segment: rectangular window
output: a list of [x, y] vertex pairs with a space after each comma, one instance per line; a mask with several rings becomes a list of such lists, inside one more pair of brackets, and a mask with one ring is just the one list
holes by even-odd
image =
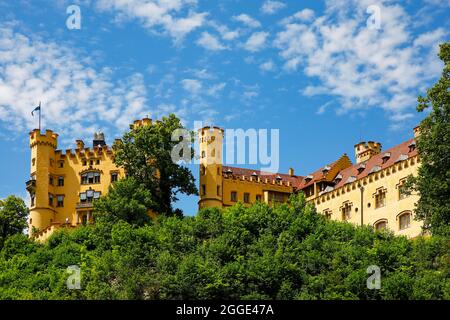
[[112, 183], [117, 181], [118, 179], [118, 173], [111, 173], [111, 181]]
[[100, 165], [100, 160], [97, 159], [96, 161], [96, 165]]
[[64, 195], [58, 195], [57, 198], [57, 207], [63, 207], [64, 205]]
[[262, 200], [262, 196], [260, 195], [256, 195], [256, 201], [261, 201]]
[[341, 209], [342, 211], [342, 220], [345, 221], [346, 221], [350, 220], [351, 216], [351, 204], [349, 203], [344, 203], [344, 204]]
[[206, 193], [206, 186], [204, 185], [202, 185], [202, 195], [205, 195]]
[[269, 200], [272, 202], [283, 203], [284, 201], [284, 194], [280, 192], [270, 192], [269, 195]]
[[237, 202], [237, 193], [236, 191], [232, 191], [231, 194], [231, 201], [233, 202]]
[[53, 186], [54, 180], [53, 176], [51, 174], [49, 177], [49, 184]]
[[84, 159], [82, 163], [84, 167], [85, 166], [87, 165], [87, 161], [85, 160]]
[[375, 196], [375, 207], [377, 208], [384, 207], [386, 203], [386, 191], [381, 189], [379, 190], [378, 190]]
[[410, 195], [408, 194], [406, 189], [404, 185], [404, 182], [401, 182], [398, 187], [399, 196], [399, 200], [406, 198]]
[[217, 196], [220, 196], [220, 186], [217, 186], [217, 191], [216, 189], [217, 193]]
[[248, 193], [244, 193], [244, 203], [249, 203], [250, 201], [250, 194]]
[[49, 206], [53, 206], [53, 195], [51, 194], [49, 194]]
[[89, 172], [88, 175], [88, 183], [90, 184], [94, 183], [94, 172]]
[[35, 203], [35, 196], [33, 193], [31, 196], [31, 206], [33, 207]]
[[64, 166], [64, 161], [59, 161], [59, 168], [63, 168]]
[[64, 177], [60, 176], [58, 178], [58, 186], [64, 186]]

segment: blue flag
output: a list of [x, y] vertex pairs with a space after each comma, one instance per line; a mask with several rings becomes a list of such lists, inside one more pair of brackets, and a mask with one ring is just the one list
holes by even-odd
[[41, 105], [39, 102], [39, 106], [38, 106], [31, 112], [32, 116], [34, 116], [34, 112], [36, 111], [40, 111], [41, 109]]

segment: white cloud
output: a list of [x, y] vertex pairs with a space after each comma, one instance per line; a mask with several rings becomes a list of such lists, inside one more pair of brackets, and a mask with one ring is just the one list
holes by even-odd
[[210, 80], [215, 78], [215, 76], [206, 69], [195, 69], [191, 71], [197, 78], [206, 80]]
[[42, 100], [43, 122], [44, 127], [54, 129], [67, 139], [79, 138], [80, 133], [85, 135], [94, 130], [94, 126], [103, 125], [105, 129], [117, 133], [117, 128], [125, 129], [132, 120], [147, 114], [147, 94], [142, 74], [136, 73], [117, 81], [110, 68], [96, 69], [88, 58], [84, 58], [82, 54], [68, 46], [21, 33], [16, 27], [9, 25], [0, 25], [0, 121], [6, 129], [23, 131], [37, 126], [36, 118], [32, 118], [30, 112]]
[[269, 60], [265, 62], [261, 64], [260, 64], [259, 68], [263, 71], [273, 71], [275, 67], [274, 62], [271, 60]]
[[220, 41], [214, 36], [207, 32], [203, 32], [200, 37], [197, 41], [196, 43], [204, 48], [208, 50], [214, 51], [218, 51], [226, 49], [226, 47], [220, 43]]
[[282, 9], [286, 7], [286, 4], [282, 2], [278, 1], [268, 0], [266, 1], [265, 1], [261, 8], [261, 12], [265, 14], [273, 14]]
[[222, 39], [228, 41], [234, 40], [240, 36], [240, 32], [239, 29], [235, 30], [231, 30], [227, 27], [223, 25], [220, 25], [216, 27], [216, 28], [221, 35]]
[[316, 114], [320, 114], [319, 115], [323, 114], [326, 110], [333, 102], [334, 101], [330, 101], [320, 106], [317, 111]]
[[254, 52], [260, 51], [265, 45], [266, 41], [267, 38], [269, 34], [266, 32], [254, 32], [248, 39], [244, 45], [244, 48], [249, 51]]
[[237, 16], [233, 16], [233, 19], [242, 23], [247, 26], [251, 28], [256, 28], [261, 27], [261, 23], [253, 18], [246, 14], [241, 14]]
[[[117, 20], [137, 20], [146, 28], [153, 32], [161, 32], [169, 34], [177, 42], [183, 39], [185, 35], [202, 26], [208, 13], [203, 12], [199, 13], [194, 11], [196, 4], [196, 0], [130, 0], [126, 1], [120, 0], [99, 0], [96, 5], [97, 9], [103, 12], [111, 12], [115, 14]], [[189, 8], [187, 15], [183, 13]]]
[[220, 83], [219, 83], [212, 86], [207, 90], [207, 94], [211, 96], [215, 96], [226, 87], [226, 83], [222, 83], [224, 82]]
[[311, 20], [314, 16], [314, 11], [308, 8], [306, 8], [296, 13], [293, 17], [296, 19], [303, 21], [307, 21]]
[[202, 89], [202, 84], [199, 80], [193, 79], [183, 79], [181, 82], [183, 89], [187, 91], [193, 95], [195, 95], [199, 94], [201, 89]]
[[[381, 30], [367, 29], [366, 22], [368, 17], [366, 10], [371, 1], [354, 1], [350, 4], [340, 0], [328, 2], [324, 15], [313, 19], [313, 13], [297, 14], [284, 20], [283, 29], [276, 36], [274, 43], [285, 62], [284, 69], [291, 72], [299, 70], [320, 83], [315, 86], [309, 86], [301, 91], [306, 95], [328, 95], [337, 97], [341, 112], [358, 109], [380, 107], [387, 111], [394, 122], [401, 113], [405, 119], [410, 119], [409, 113], [415, 106], [418, 93], [425, 90], [428, 82], [438, 76], [442, 67], [436, 56], [438, 42], [442, 41], [449, 32], [439, 29], [420, 35], [414, 35], [410, 26], [412, 22], [408, 14], [401, 6], [379, 3], [382, 14]], [[308, 18], [313, 20], [307, 23]]]

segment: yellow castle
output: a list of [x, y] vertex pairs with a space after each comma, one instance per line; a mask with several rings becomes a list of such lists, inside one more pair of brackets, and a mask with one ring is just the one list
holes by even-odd
[[[82, 224], [92, 223], [93, 219], [92, 213], [94, 201], [106, 193], [111, 183], [125, 176], [124, 170], [114, 164], [114, 152], [105, 142], [104, 134], [100, 132], [94, 134], [94, 138], [90, 147], [86, 146], [82, 140], [76, 140], [76, 150], [58, 150], [58, 135], [51, 130], [46, 130], [44, 135], [37, 128], [29, 134], [31, 154], [30, 180], [25, 183], [31, 199], [29, 225], [29, 235], [40, 241], [45, 239], [56, 229], [62, 227], [75, 227]], [[151, 119], [146, 118], [133, 122], [131, 127], [151, 124]]]
[[[421, 233], [421, 223], [413, 219], [414, 204], [418, 199], [417, 195], [407, 196], [401, 189], [408, 175], [417, 173], [417, 169], [420, 162], [413, 138], [383, 152], [380, 143], [369, 141], [355, 145], [356, 165], [344, 154], [337, 160], [305, 176], [294, 175], [294, 170], [290, 169], [288, 174], [277, 173], [268, 175], [256, 170], [224, 166], [222, 160], [224, 130], [217, 127], [205, 127], [199, 130], [200, 160], [200, 208], [216, 207], [223, 208], [240, 202], [247, 206], [259, 200], [270, 205], [277, 203], [284, 203], [292, 193], [304, 192], [308, 201], [314, 204], [319, 212], [331, 219], [343, 220], [358, 224], [369, 224], [377, 229], [388, 228], [398, 234], [414, 237]], [[72, 227], [93, 222], [93, 201], [106, 194], [111, 183], [125, 176], [125, 171], [114, 164], [114, 151], [106, 144], [104, 134], [100, 132], [95, 134], [91, 146], [87, 147], [82, 140], [76, 140], [76, 148], [63, 151], [58, 149], [58, 135], [51, 130], [46, 130], [44, 134], [37, 129], [30, 132], [31, 165], [30, 172], [30, 180], [25, 183], [31, 199], [29, 225], [29, 235], [42, 242], [56, 229], [62, 227]], [[151, 125], [151, 119], [145, 118], [141, 120], [136, 120], [131, 126]], [[419, 129], [415, 128], [415, 136], [419, 135]]]
[[[199, 130], [200, 158], [200, 193], [199, 208], [217, 207], [224, 208], [240, 202], [247, 206], [259, 200], [268, 204], [285, 203], [292, 193], [304, 192], [307, 200], [315, 205], [318, 211], [330, 219], [340, 220], [362, 225], [367, 224], [377, 229], [391, 229], [395, 234], [415, 237], [421, 234], [421, 223], [413, 219], [413, 210], [419, 195], [407, 195], [402, 187], [407, 177], [416, 174], [420, 162], [414, 138], [404, 142], [385, 151], [381, 150], [381, 144], [373, 141], [359, 143], [354, 146], [355, 150], [356, 164], [352, 163], [345, 153], [338, 160], [325, 165], [314, 172], [305, 176], [294, 175], [294, 169], [289, 169], [288, 174], [277, 173], [268, 175], [259, 171], [222, 165], [222, 155], [224, 130], [217, 127], [205, 127]], [[414, 131], [415, 138], [420, 134], [417, 126]]]

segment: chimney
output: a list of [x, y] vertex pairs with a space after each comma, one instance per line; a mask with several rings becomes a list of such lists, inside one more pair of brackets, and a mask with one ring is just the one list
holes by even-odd
[[356, 163], [360, 163], [364, 162], [368, 160], [373, 156], [380, 153], [381, 151], [381, 144], [377, 142], [372, 141], [368, 141], [367, 143], [364, 141], [359, 143], [354, 146], [355, 150]]
[[100, 132], [95, 132], [97, 133], [94, 133], [93, 143], [93, 147], [101, 146], [102, 147], [106, 145], [105, 140], [104, 133]]
[[293, 177], [291, 176], [294, 176], [294, 169], [293, 168], [289, 168], [289, 172], [288, 170], [289, 176]]

